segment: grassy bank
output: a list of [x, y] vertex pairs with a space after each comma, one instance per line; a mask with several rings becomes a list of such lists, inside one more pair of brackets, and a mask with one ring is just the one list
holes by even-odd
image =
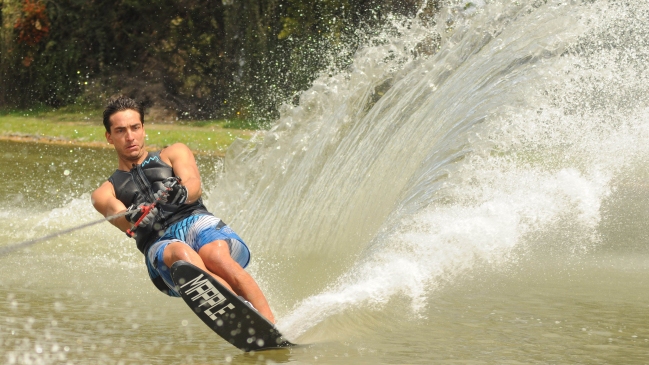
[[[0, 139], [31, 141], [45, 143], [64, 143], [102, 147], [110, 147], [105, 140], [101, 110], [81, 109], [62, 109], [54, 111], [19, 111], [0, 113]], [[151, 148], [160, 148], [176, 142], [186, 143], [193, 151], [206, 153], [223, 154], [232, 141], [237, 138], [249, 139], [254, 131], [236, 128], [237, 124], [227, 121], [199, 121], [183, 123], [177, 122], [172, 124], [158, 123], [150, 118], [145, 118], [145, 129], [147, 133], [147, 145]]]

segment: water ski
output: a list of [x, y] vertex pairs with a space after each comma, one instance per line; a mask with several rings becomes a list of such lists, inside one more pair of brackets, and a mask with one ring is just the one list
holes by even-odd
[[284, 339], [276, 327], [254, 309], [243, 301], [235, 294], [226, 288], [211, 276], [199, 268], [185, 261], [176, 261], [171, 268], [172, 277], [183, 299], [205, 324], [224, 339], [243, 351], [251, 351], [294, 346], [291, 342]]

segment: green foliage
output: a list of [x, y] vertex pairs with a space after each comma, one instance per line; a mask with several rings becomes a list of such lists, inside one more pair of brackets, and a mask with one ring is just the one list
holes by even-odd
[[[361, 39], [357, 35], [379, 24], [383, 15], [401, 9], [416, 9], [416, 2], [389, 0], [322, 0], [318, 1], [288, 0], [280, 2], [269, 0], [120, 0], [116, 1], [98, 0], [0, 0], [2, 8], [2, 24], [0, 43], [0, 106], [26, 108], [39, 103], [55, 107], [77, 103], [101, 105], [108, 96], [119, 93], [127, 94], [155, 107], [160, 107], [182, 119], [205, 119], [256, 120], [255, 126], [275, 117], [278, 104], [289, 101], [325, 69], [346, 66]], [[42, 10], [39, 19], [47, 19], [49, 30], [34, 42], [21, 42], [15, 24], [22, 19], [24, 24], [36, 24], [26, 6], [27, 2]]]

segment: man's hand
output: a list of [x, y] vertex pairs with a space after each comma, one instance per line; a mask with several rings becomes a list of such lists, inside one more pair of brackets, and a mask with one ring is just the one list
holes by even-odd
[[[201, 196], [201, 181], [200, 176], [196, 162], [192, 152], [188, 147], [181, 143], [176, 143], [164, 149], [160, 153], [160, 159], [172, 167], [174, 175], [183, 180], [182, 184], [178, 184], [185, 188], [187, 192], [187, 196], [183, 204], [196, 202]], [[175, 204], [181, 204], [179, 200]]]
[[[181, 205], [185, 203], [187, 199], [188, 195], [187, 188], [180, 184], [181, 179], [177, 177], [169, 177], [162, 181], [164, 185], [167, 190], [166, 195], [164, 198], [166, 204], [177, 205]], [[159, 191], [157, 194], [161, 194]]]
[[150, 204], [141, 204], [138, 206], [132, 205], [128, 209], [126, 213], [125, 217], [130, 223], [135, 225], [137, 222], [137, 226], [152, 226], [155, 222], [158, 211], [158, 209]]

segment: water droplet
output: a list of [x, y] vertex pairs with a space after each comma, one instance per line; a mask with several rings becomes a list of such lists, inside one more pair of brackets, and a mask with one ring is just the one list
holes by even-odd
[[71, 171], [70, 173], [70, 170], [66, 169], [67, 170], [64, 170], [63, 174], [66, 176], [70, 175]]

